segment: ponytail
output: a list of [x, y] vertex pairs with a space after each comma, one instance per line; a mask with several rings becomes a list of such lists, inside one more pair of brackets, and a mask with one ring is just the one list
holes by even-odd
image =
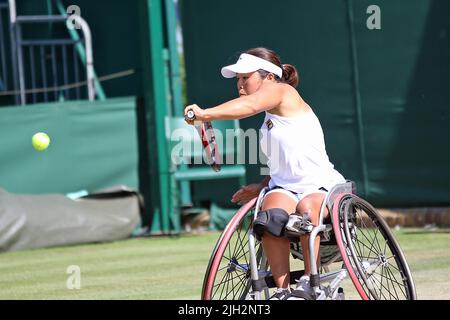
[[298, 84], [299, 82], [299, 78], [298, 73], [296, 69], [293, 65], [287, 64], [283, 64], [282, 66], [283, 72], [281, 81], [290, 85], [295, 88]]
[[[283, 71], [281, 80], [277, 75], [276, 77], [277, 81], [288, 84], [295, 88], [299, 82], [299, 78], [298, 73], [296, 69], [293, 65], [287, 64], [281, 64], [279, 56], [272, 50], [262, 47], [256, 47], [258, 48], [253, 48], [246, 51], [245, 53], [253, 55], [268, 61], [279, 67], [281, 67]], [[264, 78], [269, 72], [263, 70], [259, 70], [260, 75]]]

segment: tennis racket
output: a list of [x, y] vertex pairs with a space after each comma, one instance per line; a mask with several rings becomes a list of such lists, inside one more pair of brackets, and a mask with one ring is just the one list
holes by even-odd
[[[212, 168], [216, 172], [220, 171], [221, 167], [220, 162], [220, 156], [216, 142], [215, 137], [214, 130], [210, 121], [197, 124], [193, 123], [199, 135], [205, 152], [206, 159], [208, 163]], [[195, 114], [191, 109], [186, 113], [185, 118], [186, 120], [193, 121], [195, 120]]]

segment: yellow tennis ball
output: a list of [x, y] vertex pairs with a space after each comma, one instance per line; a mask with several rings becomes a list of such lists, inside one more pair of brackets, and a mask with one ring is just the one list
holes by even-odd
[[39, 133], [34, 134], [32, 138], [32, 144], [35, 149], [39, 151], [43, 151], [43, 150], [47, 149], [50, 143], [50, 139], [48, 135], [47, 134], [42, 132], [37, 132]]

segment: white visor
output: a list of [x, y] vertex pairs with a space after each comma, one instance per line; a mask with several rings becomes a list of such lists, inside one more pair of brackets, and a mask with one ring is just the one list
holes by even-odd
[[226, 78], [232, 78], [236, 76], [236, 73], [248, 73], [256, 71], [260, 69], [270, 72], [276, 75], [281, 79], [282, 77], [282, 69], [274, 64], [268, 61], [250, 54], [242, 53], [235, 64], [226, 66], [221, 69], [221, 74]]

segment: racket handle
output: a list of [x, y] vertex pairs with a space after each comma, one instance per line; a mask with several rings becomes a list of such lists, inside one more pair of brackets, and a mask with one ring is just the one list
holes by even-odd
[[194, 111], [192, 110], [188, 110], [188, 111], [185, 116], [185, 119], [189, 121], [191, 121], [195, 120], [196, 117]]

